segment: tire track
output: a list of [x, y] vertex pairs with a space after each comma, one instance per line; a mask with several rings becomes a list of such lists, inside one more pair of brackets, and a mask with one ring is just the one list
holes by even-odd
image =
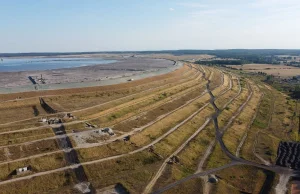
[[[237, 157], [230, 152], [224, 143], [222, 139], [222, 137], [227, 128], [232, 122], [240, 113], [246, 105], [251, 98], [253, 91], [250, 96], [249, 94], [247, 100], [243, 103], [235, 114], [225, 127], [221, 129], [219, 129], [218, 122], [217, 118], [218, 118], [220, 112], [214, 102], [214, 97], [215, 96], [211, 95], [211, 103], [215, 108], [215, 113], [212, 118], [215, 128], [216, 140], [220, 145], [222, 150], [232, 161], [232, 162], [228, 164], [214, 169], [208, 170], [204, 172], [199, 173], [188, 176], [180, 180], [166, 186], [166, 187], [162, 188], [154, 193], [163, 193], [163, 192], [191, 179], [194, 178], [201, 176], [204, 176], [212, 173], [229, 167], [235, 165], [246, 165], [253, 166], [258, 168], [267, 170], [272, 171], [276, 173], [289, 176], [300, 177], [300, 172], [298, 171], [282, 167], [276, 166], [267, 166], [243, 159]], [[281, 182], [286, 182], [282, 180]]]
[[[191, 136], [173, 153], [168, 157], [167, 157], [163, 163], [163, 164], [157, 172], [153, 178], [148, 184], [145, 189], [143, 193], [150, 193], [153, 187], [159, 178], [162, 174], [164, 170], [167, 165], [167, 163], [171, 158], [171, 157], [176, 155], [180, 153], [190, 141], [196, 137], [209, 123], [210, 123], [211, 119], [212, 118], [207, 119], [201, 127]], [[228, 90], [226, 90], [226, 92], [230, 90], [231, 90], [232, 86], [232, 81], [230, 78], [230, 86]], [[207, 79], [208, 83], [210, 79]], [[221, 79], [224, 81], [224, 80], [222, 77]]]
[[[35, 177], [62, 171], [69, 169], [77, 168], [81, 166], [82, 165], [87, 165], [101, 162], [119, 158], [122, 157], [131, 155], [145, 150], [157, 143], [173, 132], [181, 126], [191, 119], [201, 111], [207, 106], [210, 104], [208, 102], [207, 104], [202, 107], [202, 108], [195, 112], [183, 121], [171, 129], [166, 133], [161, 136], [149, 144], [142, 147], [136, 150], [132, 151], [128, 153], [116, 155], [117, 156], [112, 156], [96, 160], [85, 162], [80, 163], [82, 164], [76, 164], [69, 166], [64, 167], [53, 170], [36, 173], [35, 174], [17, 178], [12, 179], [0, 182], [0, 185], [15, 182], [20, 180], [24, 180], [29, 179]], [[227, 92], [225, 90], [221, 95], [222, 95]]]

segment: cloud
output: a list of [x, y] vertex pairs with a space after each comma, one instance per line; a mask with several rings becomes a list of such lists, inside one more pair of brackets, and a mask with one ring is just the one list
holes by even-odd
[[175, 11], [175, 9], [171, 8], [169, 8], [169, 11]]
[[178, 3], [178, 5], [185, 7], [194, 8], [200, 8], [209, 7], [207, 5], [199, 3], [191, 3], [186, 2], [182, 3]]

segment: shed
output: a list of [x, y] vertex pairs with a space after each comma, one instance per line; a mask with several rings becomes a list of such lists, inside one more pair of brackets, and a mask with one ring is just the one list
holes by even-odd
[[26, 167], [17, 168], [16, 171], [17, 174], [23, 173], [29, 171], [31, 171], [31, 167], [30, 166], [26, 166]]

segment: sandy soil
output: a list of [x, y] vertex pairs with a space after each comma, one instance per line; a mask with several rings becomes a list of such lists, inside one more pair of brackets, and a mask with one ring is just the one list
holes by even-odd
[[119, 62], [108, 64], [103, 64], [91, 66], [86, 66], [82, 67], [61, 69], [40, 71], [34, 71], [12, 72], [0, 72], [0, 87], [8, 88], [12, 87], [21, 86], [32, 85], [31, 81], [28, 78], [28, 76], [36, 76], [40, 77], [41, 73], [46, 80], [46, 84], [50, 84], [71, 83], [76, 82], [97, 81], [120, 77], [129, 76], [134, 74], [138, 74], [149, 71], [157, 70], [173, 66], [174, 62], [169, 60], [160, 59], [142, 58], [132, 57], [124, 58], [115, 58]]
[[[91, 130], [87, 131], [80, 132], [73, 134], [72, 133], [72, 138], [75, 142], [77, 147], [84, 147], [85, 145], [89, 145], [92, 143], [97, 143], [102, 142], [110, 138], [111, 137], [108, 133], [102, 132], [100, 128], [98, 129]], [[114, 134], [113, 136], [115, 136]]]

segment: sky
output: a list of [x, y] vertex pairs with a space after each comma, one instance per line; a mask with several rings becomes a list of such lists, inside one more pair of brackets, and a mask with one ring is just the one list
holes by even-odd
[[0, 0], [0, 53], [31, 52], [73, 52], [96, 51], [131, 51], [154, 50], [201, 49], [236, 49], [240, 48], [251, 49], [300, 49], [300, 0], [294, 0], [186, 0], [62, 0]]

